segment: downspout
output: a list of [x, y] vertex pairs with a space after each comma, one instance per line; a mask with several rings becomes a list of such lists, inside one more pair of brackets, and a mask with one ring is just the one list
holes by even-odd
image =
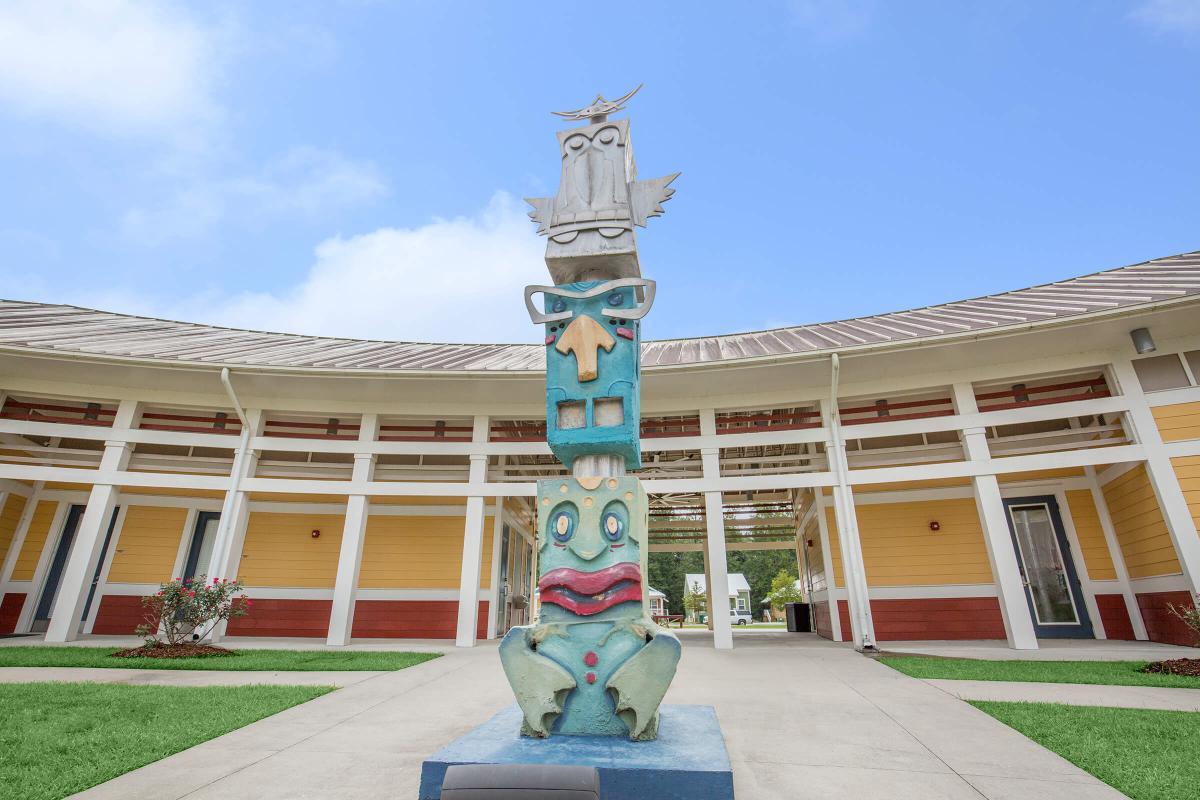
[[[874, 652], [873, 627], [870, 623], [869, 606], [869, 596], [865, 587], [865, 579], [856, 568], [853, 577], [847, 564], [851, 557], [856, 564], [863, 564], [854, 508], [848, 500], [850, 491], [846, 451], [841, 429], [838, 402], [838, 392], [840, 372], [840, 360], [837, 353], [831, 353], [830, 432], [833, 454], [833, 463], [837, 489], [834, 502], [839, 506], [841, 522], [838, 526], [842, 549], [843, 569], [848, 597], [852, 595], [857, 598], [850, 610], [856, 620], [861, 639], [862, 651]], [[833, 598], [831, 593], [831, 602], [837, 602]], [[831, 590], [835, 586], [831, 580]]]
[[228, 565], [228, 542], [230, 528], [233, 522], [233, 510], [235, 498], [240, 489], [247, 454], [252, 433], [249, 421], [232, 384], [230, 370], [226, 367], [221, 370], [220, 379], [241, 425], [241, 432], [238, 446], [235, 452], [230, 478], [230, 484], [223, 502], [218, 525], [218, 529], [209, 566], [208, 578], [227, 577]]

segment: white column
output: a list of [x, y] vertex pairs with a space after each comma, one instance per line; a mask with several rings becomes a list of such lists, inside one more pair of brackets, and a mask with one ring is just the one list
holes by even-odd
[[[503, 536], [505, 497], [500, 496], [495, 499], [493, 523], [491, 565], [489, 584], [490, 588], [486, 635], [488, 639], [496, 639], [500, 611], [499, 607], [500, 585], [500, 559]], [[502, 467], [504, 461], [504, 457], [500, 456], [498, 461]], [[532, 596], [529, 597], [529, 605], [532, 610]]]
[[1092, 498], [1102, 529], [1109, 553], [1136, 639], [1142, 641], [1148, 640], [1148, 635], [1136, 596], [1132, 589], [1126, 564], [1107, 505], [1103, 492], [1096, 475], [1095, 468], [1088, 465], [1085, 470]]
[[875, 648], [875, 638], [868, 586], [853, 492], [848, 482], [849, 469], [835, 399], [820, 404], [823, 424], [827, 433], [826, 450], [831, 470], [837, 478], [839, 484], [832, 487], [833, 503], [838, 534], [853, 642], [856, 650], [870, 650]]
[[831, 637], [833, 641], [839, 642], [843, 641], [842, 627], [840, 617], [840, 609], [837, 594], [836, 577], [832, 557], [826, 510], [829, 504], [829, 499], [824, 496], [822, 487], [818, 487], [815, 491], [815, 502], [817, 506], [817, 518], [818, 528], [822, 549], [823, 566], [825, 571], [827, 600], [831, 627]]
[[1132, 365], [1128, 359], [1115, 360], [1110, 367], [1122, 395], [1127, 398], [1129, 405], [1126, 418], [1131, 436], [1142, 445], [1146, 454], [1145, 468], [1178, 558], [1189, 591], [1194, 597], [1200, 590], [1200, 538], [1170, 458], [1165, 449], [1161, 435]]
[[[261, 435], [265, 416], [260, 409], [250, 409], [246, 412], [248, 424], [244, 426], [241, 440], [236, 451], [230, 475], [230, 486], [224, 497], [216, 538], [206, 574], [208, 578], [223, 578], [231, 581], [236, 580], [249, 517], [249, 493], [241, 489], [242, 478], [255, 476], [259, 453], [253, 446], [252, 439]], [[221, 621], [209, 633], [205, 640], [215, 643], [224, 637], [228, 622]]]
[[[1025, 584], [1021, 574], [997, 478], [992, 474], [972, 478], [974, 495], [997, 592], [1009, 646], [1013, 649], [1037, 649], [1038, 645], [1025, 591]], [[968, 461], [978, 462], [989, 461], [991, 457], [984, 429], [980, 427], [963, 428], [962, 434], [965, 453]], [[953, 387], [956, 410], [960, 414], [978, 413], [973, 386], [969, 383], [956, 383]]]
[[[82, 612], [103, 545], [107, 527], [119, 498], [119, 487], [110, 483], [98, 483], [93, 486], [84, 512], [80, 520], [65, 568], [61, 577], [58, 591], [45, 637], [46, 642], [64, 642], [76, 639], [80, 632]], [[125, 441], [107, 441], [99, 466], [100, 480], [105, 480], [108, 474], [126, 469], [131, 452], [131, 446]], [[113, 423], [113, 430], [130, 429], [135, 426], [138, 410], [138, 402], [124, 399], [118, 406]]]
[[[370, 506], [369, 496], [354, 493], [348, 497], [346, 508], [327, 639], [327, 645], [342, 646], [349, 644], [351, 636], [358, 581]], [[355, 453], [352, 477], [352, 483], [362, 483], [372, 480], [377, 455], [370, 452]], [[363, 414], [359, 429], [359, 443], [371, 444], [375, 441], [378, 430], [378, 418], [376, 414]]]
[[[482, 558], [483, 529], [485, 520], [484, 507], [485, 497], [478, 495], [467, 497], [467, 502], [457, 621], [456, 645], [460, 647], [471, 647], [475, 645], [477, 636], [478, 605]], [[488, 457], [486, 453], [471, 453], [468, 482], [474, 487], [486, 482]], [[472, 442], [477, 450], [487, 443], [489, 435], [489, 418], [483, 415], [474, 417]]]
[[[722, 493], [718, 491], [705, 491], [704, 496], [706, 515], [706, 551], [708, 559], [708, 615], [714, 639], [714, 647], [719, 650], [731, 650], [733, 646], [732, 628], [729, 611], [729, 586]], [[706, 481], [718, 479], [720, 475], [719, 458], [719, 448], [713, 446], [701, 447], [703, 477]], [[701, 438], [714, 441], [716, 433], [714, 409], [702, 409], [699, 413]]]
[[1074, 522], [1066, 492], [1060, 488], [1054, 494], [1060, 513], [1068, 544], [1069, 556], [1074, 567], [1087, 611], [1091, 621], [1094, 638], [1105, 641], [1108, 637], [1096, 598], [1096, 591], [1086, 561]]
[[[31, 493], [26, 499], [26, 504], [19, 519], [7, 553], [0, 569], [0, 603], [7, 591], [17, 560], [22, 549], [37, 505], [44, 486], [44, 481], [38, 481], [33, 484]], [[34, 593], [28, 591], [27, 596]]]

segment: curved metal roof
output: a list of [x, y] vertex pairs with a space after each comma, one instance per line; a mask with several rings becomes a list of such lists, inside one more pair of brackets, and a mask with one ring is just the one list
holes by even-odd
[[[314, 370], [451, 371], [527, 371], [544, 369], [544, 347], [530, 344], [471, 345], [360, 340], [243, 330], [118, 314], [72, 306], [0, 300], [0, 349], [97, 358], [197, 365]], [[642, 343], [643, 367], [683, 366], [792, 355], [896, 343], [1055, 322], [1075, 317], [1123, 310], [1200, 295], [1200, 250], [1011, 292], [887, 314], [754, 332]]]

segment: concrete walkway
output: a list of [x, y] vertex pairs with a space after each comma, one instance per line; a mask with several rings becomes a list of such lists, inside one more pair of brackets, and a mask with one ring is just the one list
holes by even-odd
[[1187, 711], [1191, 712], [1200, 711], [1200, 689], [1133, 686], [1090, 685], [1076, 684], [929, 679], [924, 682], [960, 699], [1050, 703], [1073, 705]]
[[55, 682], [94, 682], [136, 685], [198, 686], [268, 685], [349, 686], [385, 674], [384, 672], [348, 671], [229, 671], [64, 667], [2, 667], [0, 671], [0, 683], [20, 683], [46, 681]]
[[[686, 634], [683, 661], [666, 702], [715, 705], [734, 767], [736, 790], [740, 798], [849, 798], [885, 794], [891, 800], [1015, 799], [1098, 800], [1122, 795], [1014, 731], [933, 685], [907, 677], [839, 645], [805, 635], [765, 633], [744, 639], [734, 652], [718, 652]], [[512, 701], [492, 643], [396, 672], [373, 677], [128, 774], [82, 794], [89, 798], [346, 798], [415, 798], [422, 760], [439, 747], [489, 718]]]
[[886, 653], [994, 660], [1009, 660], [1152, 661], [1182, 658], [1200, 658], [1200, 648], [1180, 646], [1146, 641], [1042, 639], [1037, 650], [1013, 650], [1002, 640], [931, 641], [909, 642], [880, 642], [880, 649]]

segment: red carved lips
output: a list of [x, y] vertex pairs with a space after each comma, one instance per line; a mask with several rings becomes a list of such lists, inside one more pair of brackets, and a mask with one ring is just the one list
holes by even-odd
[[584, 572], [564, 567], [553, 570], [543, 575], [538, 584], [542, 603], [552, 603], [581, 616], [596, 614], [622, 602], [641, 601], [642, 597], [641, 584], [642, 578], [639, 565], [631, 562], [623, 562], [598, 571]]

